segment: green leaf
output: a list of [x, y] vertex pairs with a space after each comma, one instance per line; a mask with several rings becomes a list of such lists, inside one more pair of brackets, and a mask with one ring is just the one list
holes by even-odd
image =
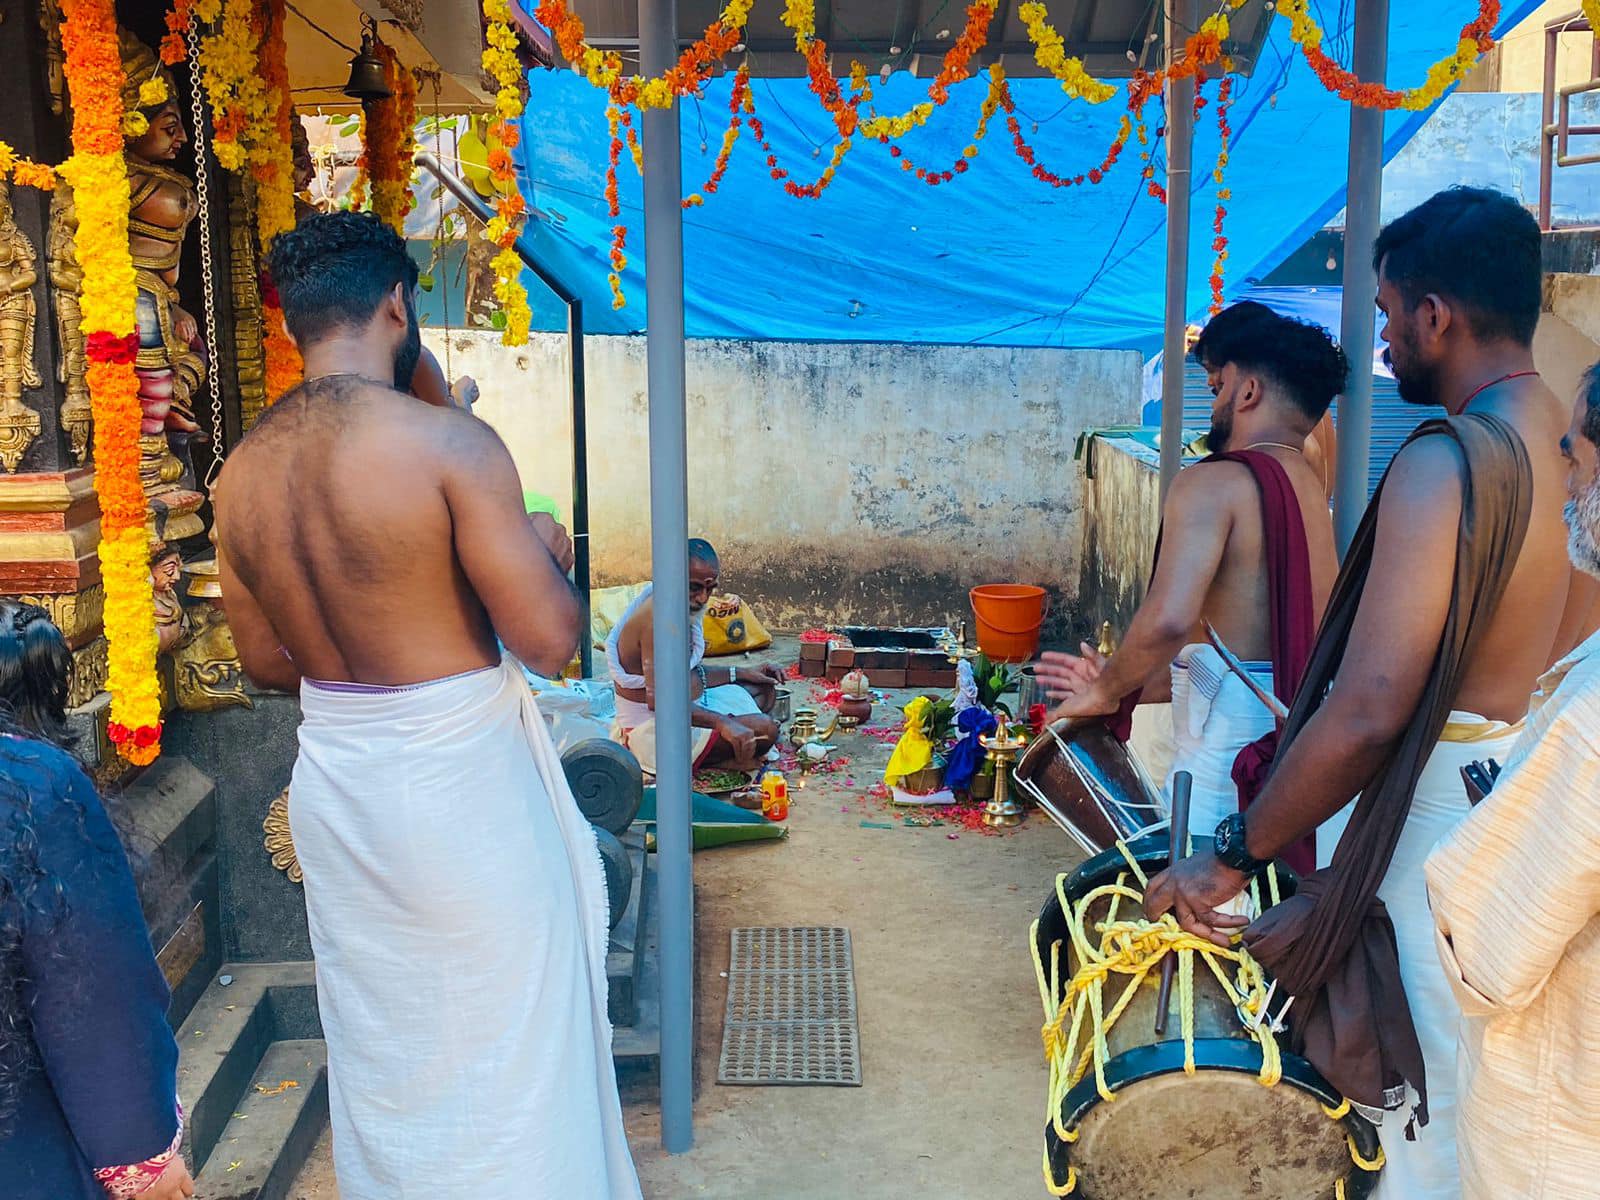
[[418, 277], [418, 286], [425, 292], [431, 292], [435, 285], [435, 277], [431, 274], [423, 274]]
[[359, 118], [355, 118], [340, 127], [338, 131], [341, 136], [351, 136], [355, 134], [359, 131], [361, 123]]
[[503, 311], [498, 310], [493, 312], [490, 318], [490, 325], [497, 331], [505, 329], [508, 323], [506, 315]]

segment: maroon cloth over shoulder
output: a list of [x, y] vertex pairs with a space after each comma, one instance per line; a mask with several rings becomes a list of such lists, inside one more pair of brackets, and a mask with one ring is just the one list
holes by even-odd
[[[1316, 634], [1308, 545], [1299, 502], [1285, 469], [1273, 456], [1259, 451], [1244, 450], [1210, 455], [1196, 466], [1217, 462], [1234, 462], [1250, 470], [1260, 493], [1269, 605], [1270, 639], [1275, 695], [1288, 709], [1303, 677]], [[1246, 810], [1265, 784], [1277, 749], [1279, 733], [1275, 730], [1240, 751], [1231, 774], [1238, 789], [1240, 810]], [[1307, 874], [1316, 867], [1315, 836], [1313, 832], [1286, 849], [1281, 857], [1297, 872]], [[1138, 690], [1125, 697], [1117, 712], [1107, 718], [1108, 729], [1124, 743], [1131, 734], [1132, 715], [1142, 693]], [[1160, 559], [1161, 537], [1159, 532], [1151, 575]]]

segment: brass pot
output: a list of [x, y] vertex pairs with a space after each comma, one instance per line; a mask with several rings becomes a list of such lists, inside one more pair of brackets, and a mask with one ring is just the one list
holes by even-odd
[[940, 790], [944, 787], [945, 768], [946, 764], [942, 758], [935, 758], [928, 766], [914, 773], [907, 775], [901, 780], [900, 787], [902, 791], [915, 795], [926, 795]]
[[969, 797], [974, 800], [988, 801], [993, 798], [995, 787], [995, 775], [991, 773], [986, 774], [981, 771], [974, 775], [968, 790]]

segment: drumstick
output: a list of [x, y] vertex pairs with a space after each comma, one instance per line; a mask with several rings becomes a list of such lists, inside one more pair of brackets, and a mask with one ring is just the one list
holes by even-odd
[[[1187, 856], [1188, 830], [1192, 783], [1192, 775], [1184, 770], [1174, 774], [1172, 808], [1169, 829], [1169, 867], [1174, 866]], [[1162, 1037], [1165, 1033], [1176, 962], [1176, 951], [1170, 951], [1163, 960], [1157, 1004], [1155, 1031], [1156, 1037]]]
[[1204, 622], [1203, 626], [1208, 639], [1227, 667], [1237, 675], [1260, 701], [1265, 705], [1279, 723], [1286, 721], [1288, 713], [1282, 702], [1264, 688], [1259, 683], [1227, 647], [1209, 622]]

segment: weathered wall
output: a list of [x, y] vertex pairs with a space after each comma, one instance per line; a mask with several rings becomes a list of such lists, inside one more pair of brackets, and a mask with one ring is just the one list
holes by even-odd
[[[758, 602], [764, 619], [786, 629], [826, 622], [947, 623], [966, 613], [968, 587], [993, 580], [1037, 582], [1052, 590], [1058, 631], [1075, 615], [1082, 545], [1083, 485], [1073, 446], [1080, 430], [1137, 419], [1141, 363], [1136, 352], [695, 340], [687, 350], [690, 524], [722, 551], [726, 586]], [[634, 582], [649, 573], [648, 431], [643, 338], [587, 338], [591, 543], [596, 583]], [[449, 369], [476, 377], [483, 393], [477, 410], [506, 438], [527, 486], [566, 501], [571, 493], [570, 428], [565, 339], [537, 334], [527, 347], [509, 351], [489, 335], [456, 331], [449, 335]], [[428, 331], [426, 340], [444, 362], [444, 333]]]
[[1142, 600], [1149, 577], [1159, 522], [1159, 456], [1133, 439], [1110, 436], [1092, 439], [1085, 456], [1086, 489], [1080, 605], [1083, 617], [1096, 629], [1101, 621], [1110, 621], [1120, 639]]

